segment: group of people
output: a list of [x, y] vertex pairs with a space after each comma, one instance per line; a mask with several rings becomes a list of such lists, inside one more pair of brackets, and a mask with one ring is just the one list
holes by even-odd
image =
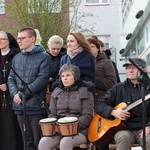
[[[18, 33], [17, 40], [9, 33], [0, 30], [0, 48], [1, 52], [0, 73], [1, 78], [0, 79], [0, 121], [1, 119], [0, 128], [2, 135], [0, 139], [0, 149], [2, 150], [6, 149], [17, 150], [25, 149], [30, 150], [52, 150], [58, 146], [59, 146], [60, 150], [71, 150], [79, 144], [83, 144], [88, 142], [88, 128], [93, 118], [95, 113], [105, 118], [109, 119], [116, 118], [121, 120], [127, 126], [126, 130], [121, 130], [115, 133], [114, 140], [116, 142], [118, 150], [131, 150], [132, 144], [136, 142], [143, 146], [142, 139], [143, 139], [142, 120], [142, 106], [140, 105], [132, 109], [134, 115], [130, 118], [130, 113], [124, 109], [126, 107], [115, 109], [115, 106], [124, 101], [128, 106], [141, 98], [141, 82], [144, 82], [145, 95], [150, 94], [150, 80], [147, 73], [145, 60], [138, 58], [133, 59], [136, 65], [140, 67], [140, 70], [130, 62], [124, 64], [127, 74], [127, 79], [123, 82], [119, 82], [120, 80], [117, 76], [117, 72], [104, 50], [104, 44], [96, 36], [92, 36], [86, 39], [84, 35], [80, 32], [70, 32], [67, 37], [66, 48], [63, 47], [63, 39], [57, 35], [50, 37], [47, 45], [48, 49], [46, 50], [40, 45], [35, 44], [37, 37], [36, 31], [32, 28], [23, 28]], [[78, 120], [78, 130], [76, 135], [68, 136], [55, 135], [51, 137], [42, 137], [42, 133], [39, 124], [40, 120], [47, 117], [59, 119], [65, 117], [76, 117]], [[146, 122], [145, 126], [146, 144], [146, 148], [150, 150], [150, 114], [149, 109], [150, 101], [145, 101]], [[46, 93], [47, 85], [49, 85], [49, 90], [52, 92], [49, 107], [50, 113], [48, 114], [42, 104], [46, 99]], [[108, 142], [105, 146], [97, 145], [97, 150], [108, 150]], [[141, 76], [141, 69], [144, 73], [144, 79], [139, 81], [139, 76]]]

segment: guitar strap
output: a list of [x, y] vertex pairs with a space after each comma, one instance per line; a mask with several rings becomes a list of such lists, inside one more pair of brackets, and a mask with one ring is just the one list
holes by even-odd
[[125, 85], [125, 91], [127, 91], [126, 95], [127, 95], [126, 99], [127, 97], [126, 104], [129, 105], [131, 104], [133, 100], [132, 101], [131, 90], [128, 86], [129, 85]]

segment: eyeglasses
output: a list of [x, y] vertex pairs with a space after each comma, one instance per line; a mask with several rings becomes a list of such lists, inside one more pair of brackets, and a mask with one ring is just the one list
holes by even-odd
[[0, 41], [9, 40], [6, 38], [0, 38]]
[[22, 41], [27, 38], [30, 38], [32, 36], [29, 36], [25, 37], [21, 37], [17, 38], [17, 41], [20, 41], [18, 40]]

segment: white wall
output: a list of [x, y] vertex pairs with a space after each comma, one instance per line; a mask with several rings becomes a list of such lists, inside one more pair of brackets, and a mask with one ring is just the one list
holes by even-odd
[[[120, 0], [110, 0], [110, 4], [108, 5], [89, 6], [86, 6], [85, 4], [85, 0], [82, 0], [79, 9], [80, 12], [89, 13], [93, 14], [93, 16], [91, 17], [87, 17], [78, 22], [78, 24], [83, 26], [84, 27], [88, 28], [93, 26], [92, 33], [93, 31], [93, 34], [98, 36], [109, 35], [110, 37], [110, 42], [109, 40], [110, 47], [112, 47], [116, 48], [116, 62], [118, 69], [121, 74], [124, 73], [124, 69], [122, 66], [123, 62], [119, 61], [120, 57], [119, 51], [121, 50], [121, 33], [122, 29], [121, 18], [121, 5]], [[70, 16], [72, 16], [71, 13]], [[88, 34], [87, 36], [89, 36]]]

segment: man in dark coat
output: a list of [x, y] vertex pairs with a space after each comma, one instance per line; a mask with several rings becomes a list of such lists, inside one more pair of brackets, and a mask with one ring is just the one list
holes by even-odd
[[[117, 149], [120, 150], [131, 150], [132, 145], [136, 142], [140, 144], [142, 146], [143, 133], [142, 126], [142, 111], [144, 111], [142, 105], [138, 105], [142, 103], [142, 100], [140, 100], [140, 103], [137, 103], [137, 100], [141, 99], [141, 84], [144, 80], [145, 95], [147, 100], [145, 103], [146, 125], [144, 126], [145, 130], [146, 142], [146, 149], [149, 150], [150, 148], [150, 100], [149, 102], [150, 95], [149, 97], [150, 91], [150, 80], [147, 73], [146, 68], [146, 64], [145, 60], [138, 58], [133, 58], [134, 64], [135, 62], [136, 66], [134, 65], [129, 62], [126, 63], [122, 66], [126, 67], [127, 78], [124, 82], [115, 84], [106, 94], [105, 96], [101, 97], [100, 97], [98, 102], [95, 106], [95, 112], [99, 115], [100, 115], [104, 118], [111, 119], [115, 119], [113, 118], [120, 120], [126, 127], [126, 129], [121, 129], [119, 125], [115, 127], [118, 129], [114, 135], [114, 139], [117, 145]], [[139, 80], [139, 77], [141, 77], [141, 73], [143, 74], [144, 71], [144, 79], [143, 81]], [[110, 134], [108, 135], [107, 136], [107, 131], [105, 134], [106, 138], [109, 137], [114, 134], [108, 133]], [[119, 106], [117, 105], [125, 101], [126, 105], [122, 104]], [[111, 129], [111, 124], [109, 124], [110, 130], [114, 127], [113, 125]], [[140, 69], [141, 67], [142, 72], [136, 67], [137, 65]], [[105, 124], [105, 128], [107, 128], [108, 124]], [[117, 109], [113, 107], [118, 106]], [[131, 117], [131, 110], [133, 115]], [[132, 108], [131, 106], [130, 104], [132, 104]]]
[[[17, 55], [16, 56], [12, 61], [12, 66], [16, 72], [24, 82], [26, 82], [28, 86], [28, 89], [24, 89], [23, 86], [22, 81], [18, 78], [13, 70], [11, 70], [9, 75], [8, 82], [9, 90], [13, 100], [13, 109], [15, 110], [15, 114], [17, 114], [17, 118], [19, 122], [20, 128], [22, 132], [24, 139], [25, 146], [27, 147], [27, 150], [38, 150], [38, 144], [41, 137], [41, 130], [39, 124], [39, 120], [45, 117], [46, 116], [46, 112], [44, 108], [42, 108], [41, 102], [45, 101], [46, 99], [46, 88], [49, 77], [50, 69], [50, 59], [48, 55], [43, 49], [40, 45], [35, 45], [36, 35], [34, 29], [30, 28], [22, 28], [18, 33], [18, 43], [22, 52]], [[24, 107], [26, 107], [26, 117], [24, 117]], [[23, 99], [23, 95], [25, 92], [25, 98], [27, 99]], [[25, 123], [26, 121], [26, 127], [24, 128]], [[26, 102], [26, 105], [24, 105], [24, 102]], [[26, 132], [23, 131], [26, 129]]]

